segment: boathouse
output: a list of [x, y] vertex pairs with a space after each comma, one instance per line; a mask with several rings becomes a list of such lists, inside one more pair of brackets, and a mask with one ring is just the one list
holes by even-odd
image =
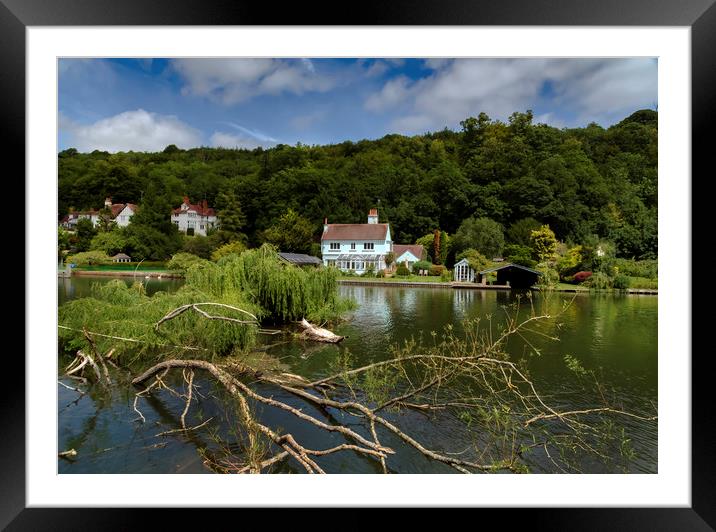
[[495, 285], [516, 288], [529, 288], [537, 283], [542, 273], [536, 270], [517, 264], [509, 263], [477, 272], [469, 266], [467, 259], [463, 259], [454, 265], [454, 280], [457, 282], [474, 282], [483, 285], [487, 284], [487, 275], [495, 271], [497, 277]]

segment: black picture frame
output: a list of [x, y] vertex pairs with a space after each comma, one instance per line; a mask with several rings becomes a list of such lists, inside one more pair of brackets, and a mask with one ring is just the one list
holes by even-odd
[[[539, 0], [504, 0], [491, 2], [446, 0], [362, 2], [349, 10], [342, 2], [314, 8], [326, 17], [319, 23], [330, 25], [376, 25], [659, 26], [686, 26], [691, 28], [692, 64], [692, 199], [694, 185], [714, 173], [708, 170], [712, 148], [708, 134], [716, 108], [716, 0]], [[25, 108], [25, 32], [26, 26], [148, 25], [317, 25], [317, 14], [302, 3], [284, 5], [220, 0], [0, 0], [0, 76], [3, 142], [5, 155], [19, 161], [19, 171], [24, 176]], [[509, 524], [525, 521], [530, 528], [557, 530], [713, 530], [716, 523], [716, 447], [712, 429], [715, 421], [707, 366], [709, 349], [691, 355], [692, 381], [692, 503], [690, 508], [550, 508], [485, 510], [499, 515], [510, 512]], [[13, 530], [132, 529], [147, 521], [143, 510], [120, 509], [29, 509], [25, 507], [25, 381], [17, 378], [3, 384], [4, 400], [0, 402], [1, 434], [0, 526]], [[692, 332], [704, 331], [711, 312], [699, 313], [691, 303]], [[165, 528], [186, 520], [185, 511], [172, 510], [161, 516]], [[24, 375], [24, 360], [17, 356], [4, 358], [5, 370]], [[703, 211], [692, 202], [692, 241], [711, 242], [712, 238], [695, 239], [702, 225], [696, 223], [696, 215]]]

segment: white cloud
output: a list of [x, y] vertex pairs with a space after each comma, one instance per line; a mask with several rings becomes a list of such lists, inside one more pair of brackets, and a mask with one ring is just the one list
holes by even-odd
[[[374, 112], [395, 111], [398, 115], [390, 125], [399, 132], [410, 134], [456, 126], [463, 119], [485, 112], [493, 119], [506, 120], [512, 112], [541, 107], [555, 109], [540, 116], [556, 126], [564, 125], [565, 115], [581, 125], [584, 121], [611, 119], [644, 107], [650, 107], [657, 101], [657, 83], [656, 66], [653, 60], [641, 58], [627, 59], [560, 59], [536, 58], [532, 59], [427, 59], [424, 64], [433, 71], [426, 77], [413, 81], [400, 77], [388, 81], [380, 91], [369, 96], [364, 103], [366, 109]], [[543, 94], [546, 82], [551, 88], [551, 92]]]
[[325, 92], [334, 87], [338, 81], [333, 76], [317, 72], [314, 63], [308, 59], [300, 60], [231, 58], [209, 59], [174, 59], [172, 65], [186, 83], [182, 88], [182, 94], [205, 97], [218, 102], [229, 105], [246, 101], [254, 97], [265, 94], [277, 95], [283, 93], [302, 94], [308, 92]]
[[72, 140], [70, 144], [83, 153], [98, 150], [111, 152], [128, 151], [160, 151], [172, 143], [181, 148], [189, 148], [201, 145], [201, 133], [176, 117], [148, 112], [142, 109], [137, 110], [124, 112], [111, 117], [102, 119], [88, 125], [75, 123], [60, 114], [60, 128], [69, 134]]
[[364, 105], [367, 110], [377, 112], [392, 108], [403, 103], [408, 99], [412, 97], [412, 88], [409, 87], [410, 81], [406, 76], [399, 76], [388, 81], [379, 92], [368, 97]]

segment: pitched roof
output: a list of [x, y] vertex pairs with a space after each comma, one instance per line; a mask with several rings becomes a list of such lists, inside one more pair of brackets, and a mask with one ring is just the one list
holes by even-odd
[[191, 204], [188, 197], [184, 197], [184, 204], [188, 205], [186, 209], [182, 209], [182, 206], [173, 210], [173, 214], [179, 214], [183, 212], [193, 211], [202, 216], [215, 216], [215, 212], [213, 208], [208, 207], [206, 200], [204, 200], [198, 204]]
[[300, 265], [320, 265], [321, 261], [319, 258], [312, 256], [304, 254], [293, 253], [283, 252], [279, 252], [278, 255], [284, 260], [293, 264]]
[[513, 268], [520, 269], [539, 275], [543, 275], [542, 272], [517, 264], [511, 263], [507, 263], [507, 264], [499, 266], [486, 269], [477, 273], [483, 274], [481, 273], [487, 273], [504, 269], [508, 269]]
[[322, 235], [321, 240], [385, 240], [388, 232], [388, 224], [328, 224], [326, 229]]
[[418, 244], [411, 245], [397, 244], [393, 244], [393, 251], [396, 262], [405, 252], [409, 252], [408, 251], [421, 261], [425, 255], [425, 249], [422, 245]]

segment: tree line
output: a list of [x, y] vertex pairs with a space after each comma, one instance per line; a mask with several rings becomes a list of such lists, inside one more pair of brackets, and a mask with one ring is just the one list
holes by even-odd
[[[484, 113], [463, 120], [459, 132], [448, 129], [410, 137], [394, 134], [378, 139], [327, 145], [278, 145], [269, 149], [178, 148], [173, 145], [158, 153], [130, 152], [112, 154], [100, 151], [80, 153], [72, 147], [59, 153], [59, 217], [73, 210], [97, 209], [108, 195], [116, 202], [137, 203], [140, 207], [129, 227], [109, 237], [107, 248], [124, 247], [133, 257], [162, 260], [182, 249], [208, 258], [220, 247], [237, 241], [250, 248], [269, 241], [289, 251], [317, 252], [324, 217], [334, 223], [365, 223], [368, 209], [378, 207], [381, 222], [389, 222], [395, 243], [423, 242], [434, 248], [430, 235], [442, 235], [442, 252], [438, 241], [437, 262], [450, 265], [462, 250], [477, 248], [482, 254], [519, 253], [534, 230], [547, 225], [558, 240], [572, 246], [589, 242], [606, 241], [618, 258], [655, 259], [657, 255], [657, 111], [639, 110], [607, 129], [593, 123], [581, 128], [559, 128], [534, 123], [532, 111], [512, 113], [507, 122], [492, 119]], [[208, 237], [181, 237], [169, 219], [171, 208], [179, 205], [186, 194], [194, 203], [205, 199], [216, 208], [223, 227]], [[82, 243], [76, 234], [68, 245], [75, 251], [87, 251], [98, 234], [86, 234]], [[474, 241], [491, 237], [481, 250]], [[108, 226], [99, 233], [119, 231]]]

